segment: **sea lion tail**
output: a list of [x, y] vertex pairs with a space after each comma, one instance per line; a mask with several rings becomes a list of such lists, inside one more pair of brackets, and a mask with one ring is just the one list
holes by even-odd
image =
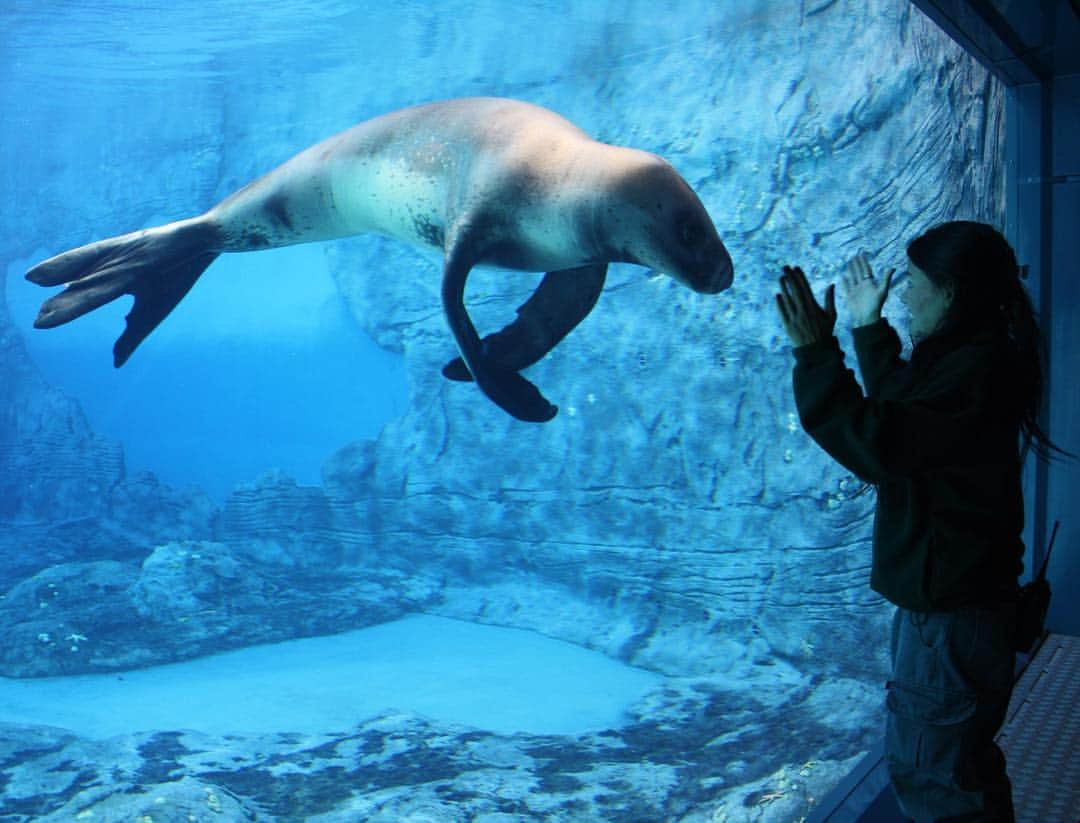
[[44, 302], [34, 323], [35, 328], [52, 328], [69, 322], [125, 294], [134, 295], [134, 304], [126, 319], [126, 329], [114, 345], [114, 366], [122, 366], [135, 349], [181, 300], [219, 253], [213, 249], [215, 233], [204, 221], [196, 218], [99, 241], [55, 256], [30, 269], [26, 276], [29, 281], [45, 286], [67, 285], [65, 289]]

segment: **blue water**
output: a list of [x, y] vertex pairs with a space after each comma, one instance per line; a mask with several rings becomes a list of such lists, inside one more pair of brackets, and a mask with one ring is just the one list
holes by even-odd
[[[222, 258], [122, 369], [113, 369], [111, 350], [131, 303], [126, 297], [58, 329], [26, 332], [26, 347], [48, 382], [78, 398], [95, 431], [124, 445], [128, 472], [151, 471], [172, 485], [197, 485], [219, 500], [235, 485], [276, 466], [303, 484], [318, 485], [322, 460], [349, 442], [376, 437], [386, 421], [401, 413], [407, 393], [402, 358], [377, 346], [352, 320], [329, 275], [319, 246], [301, 246]], [[45, 254], [9, 265], [8, 300], [17, 327], [29, 330], [41, 301], [42, 288], [23, 281], [21, 274]]]
[[[199, 213], [232, 191], [322, 137], [395, 107], [450, 96], [491, 93], [544, 98], [553, 68], [575, 49], [588, 52], [601, 48], [611, 31], [607, 13], [591, 3], [521, 2], [509, 18], [495, 0], [465, 3], [448, 15], [426, 3], [318, 2], [259, 4], [233, 0], [208, 6], [114, 0], [110, 2], [8, 3], [0, 11], [6, 41], [5, 124], [9, 149], [54, 174], [46, 205], [32, 186], [0, 204], [25, 214], [24, 202], [34, 201], [44, 214], [7, 268], [7, 301], [32, 357], [50, 384], [78, 399], [94, 431], [123, 444], [128, 472], [151, 471], [172, 485], [197, 484], [220, 501], [232, 487], [278, 468], [305, 484], [318, 484], [321, 462], [352, 441], [372, 438], [405, 407], [407, 390], [402, 358], [379, 347], [347, 316], [317, 246], [221, 258], [121, 371], [111, 367], [111, 348], [130, 302], [125, 298], [62, 329], [34, 333], [29, 327], [45, 292], [21, 282], [22, 272], [39, 259], [86, 242]], [[438, 278], [433, 263], [417, 258], [414, 266], [390, 276]], [[642, 44], [629, 39], [604, 61], [632, 60]], [[670, 37], [670, 50], [686, 45], [660, 17], [657, 34]], [[448, 76], [445, 53], [459, 53], [459, 71]], [[494, 46], [516, 38], [531, 44], [525, 51]], [[70, 215], [97, 214], [91, 223]]]

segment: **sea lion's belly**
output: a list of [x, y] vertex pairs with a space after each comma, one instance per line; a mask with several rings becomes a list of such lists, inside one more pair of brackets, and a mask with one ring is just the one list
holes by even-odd
[[441, 248], [445, 231], [445, 215], [452, 158], [447, 150], [418, 152], [411, 140], [373, 149], [365, 134], [345, 132], [310, 148], [222, 201], [208, 214], [221, 232], [221, 251], [240, 251], [335, 239], [375, 231], [410, 243]]
[[396, 152], [389, 152], [381, 156], [357, 156], [344, 158], [336, 164], [331, 177], [332, 206], [335, 213], [335, 221], [347, 235], [371, 231], [414, 244], [442, 249], [445, 235], [449, 172], [447, 159], [418, 162], [415, 157]]

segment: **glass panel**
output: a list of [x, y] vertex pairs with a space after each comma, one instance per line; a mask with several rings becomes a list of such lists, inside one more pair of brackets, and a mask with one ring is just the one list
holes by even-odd
[[[14, 820], [219, 812], [230, 819], [419, 820], [795, 820], [807, 814], [880, 736], [890, 607], [868, 587], [873, 496], [802, 433], [790, 389], [791, 349], [772, 304], [781, 265], [801, 264], [819, 295], [860, 250], [879, 271], [905, 265], [905, 244], [927, 226], [955, 217], [1003, 222], [1003, 93], [997, 82], [904, 0], [711, 2], [307, 2], [194, 4], [72, 1], [6, 4], [0, 65], [3, 286], [0, 331], [0, 808]], [[478, 96], [513, 98], [553, 110], [599, 141], [663, 156], [698, 195], [734, 265], [734, 283], [723, 291], [716, 247], [698, 269], [671, 250], [711, 230], [653, 218], [654, 206], [690, 215], [697, 200], [641, 155], [598, 146], [540, 113], [520, 121], [474, 102], [368, 130], [229, 202], [243, 207], [268, 190], [285, 193], [242, 217], [147, 236], [165, 248], [132, 287], [160, 309], [191, 267], [225, 251], [122, 368], [113, 369], [109, 349], [133, 304], [129, 295], [59, 328], [31, 328], [47, 291], [23, 278], [40, 261], [84, 244], [197, 216], [300, 151], [357, 123], [424, 102]], [[459, 354], [441, 305], [442, 245], [475, 268], [464, 301], [481, 337], [505, 327], [538, 285], [539, 271], [612, 261], [597, 306], [556, 346], [491, 344], [471, 361], [540, 356], [523, 373], [559, 410], [546, 424], [517, 421], [471, 382], [446, 380], [440, 370]], [[543, 333], [578, 319], [585, 280], [572, 277], [524, 315]], [[147, 244], [121, 247], [113, 274], [152, 255]], [[508, 369], [480, 375], [496, 396]], [[885, 311], [905, 331], [903, 308], [891, 297]], [[508, 128], [530, 124], [506, 152]]]

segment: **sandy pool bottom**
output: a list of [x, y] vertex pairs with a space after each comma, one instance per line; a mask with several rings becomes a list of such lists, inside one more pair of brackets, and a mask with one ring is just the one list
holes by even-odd
[[316, 734], [346, 731], [358, 723], [388, 711], [406, 711], [440, 721], [464, 724], [496, 733], [573, 734], [621, 726], [626, 708], [662, 682], [662, 676], [624, 665], [596, 652], [529, 631], [494, 627], [426, 615], [415, 615], [394, 622], [341, 634], [253, 647], [186, 662], [120, 673], [26, 680], [0, 678], [0, 721], [62, 727], [84, 737], [103, 738], [139, 731], [192, 730], [210, 734], [295, 732]]

